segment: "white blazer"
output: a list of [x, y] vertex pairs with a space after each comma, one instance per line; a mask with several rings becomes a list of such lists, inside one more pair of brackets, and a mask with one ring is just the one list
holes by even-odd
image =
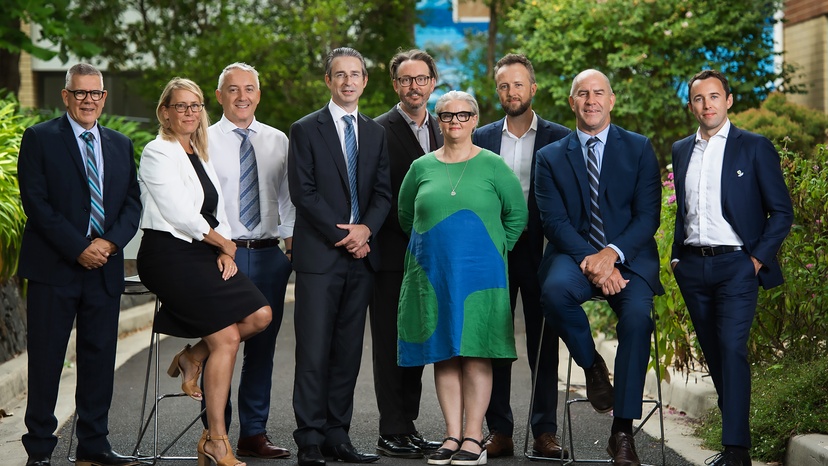
[[[198, 177], [185, 151], [178, 141], [163, 140], [159, 134], [156, 139], [147, 144], [142, 153], [138, 175], [143, 208], [139, 228], [170, 232], [175, 237], [189, 242], [203, 240], [204, 236], [209, 233], [210, 227], [200, 212], [204, 199], [204, 192]], [[230, 238], [230, 229], [224, 206], [224, 201], [218, 177], [211, 163], [201, 160], [203, 167], [218, 193], [217, 211], [215, 215], [220, 224], [214, 229], [225, 238]]]

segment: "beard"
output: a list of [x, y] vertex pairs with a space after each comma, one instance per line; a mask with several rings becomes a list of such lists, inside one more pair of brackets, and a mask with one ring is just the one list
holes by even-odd
[[[412, 91], [400, 96], [401, 97], [400, 101], [404, 107], [412, 111], [418, 110], [424, 106], [427, 102], [422, 93], [413, 91]], [[417, 104], [408, 99], [413, 96], [420, 96], [420, 100]]]
[[532, 102], [530, 100], [526, 102], [522, 102], [517, 108], [501, 103], [501, 107], [508, 116], [514, 117], [519, 116], [525, 113], [531, 106]]

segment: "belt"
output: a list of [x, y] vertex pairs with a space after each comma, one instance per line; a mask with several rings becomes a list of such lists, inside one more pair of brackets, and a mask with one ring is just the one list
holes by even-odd
[[232, 241], [239, 247], [250, 249], [259, 249], [278, 246], [280, 242], [278, 238], [274, 238], [270, 239], [263, 239], [259, 240], [251, 239], [233, 239]]
[[688, 251], [692, 253], [703, 257], [707, 257], [730, 253], [743, 250], [741, 246], [690, 246], [685, 245], [684, 248]]

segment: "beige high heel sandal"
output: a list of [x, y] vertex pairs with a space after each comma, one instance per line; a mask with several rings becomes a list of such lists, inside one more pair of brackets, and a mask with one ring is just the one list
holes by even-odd
[[[211, 463], [217, 466], [246, 466], [246, 463], [240, 461], [234, 457], [227, 435], [217, 436], [211, 436], [206, 430], [198, 444], [198, 466], [210, 466]], [[205, 446], [208, 441], [215, 441], [223, 441], [226, 451], [224, 457], [218, 460], [205, 450]]]
[[[181, 388], [183, 392], [196, 401], [201, 401], [203, 397], [202, 392], [198, 385], [199, 376], [201, 375], [203, 362], [195, 360], [190, 353], [191, 346], [188, 344], [180, 352], [175, 355], [167, 372], [170, 377], [177, 377], [180, 373], [182, 377]], [[196, 367], [196, 371], [195, 376], [188, 380], [184, 380], [184, 373], [180, 360], [182, 356], [186, 357], [188, 361]]]

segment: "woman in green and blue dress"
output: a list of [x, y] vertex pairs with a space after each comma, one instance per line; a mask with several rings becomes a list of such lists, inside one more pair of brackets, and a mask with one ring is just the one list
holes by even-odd
[[474, 98], [465, 92], [450, 91], [437, 100], [436, 111], [445, 146], [415, 161], [404, 179], [399, 195], [399, 219], [403, 230], [410, 233], [398, 317], [398, 357], [400, 366], [419, 366], [433, 363], [437, 395], [446, 423], [446, 437], [441, 448], [427, 459], [429, 464], [477, 465], [487, 463], [482, 428], [492, 389], [492, 360], [515, 360], [516, 354], [507, 275], [507, 252], [513, 247], [526, 225], [528, 212], [519, 180], [501, 157], [472, 143], [471, 135], [478, 122], [478, 105]]

